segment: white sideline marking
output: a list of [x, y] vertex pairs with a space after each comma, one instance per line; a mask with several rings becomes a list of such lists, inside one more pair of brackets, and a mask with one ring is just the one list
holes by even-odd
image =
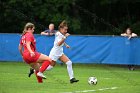
[[113, 89], [111, 90], [116, 89], [119, 87], [112, 87], [110, 88], [106, 88], [98, 89], [99, 91], [106, 90], [110, 90]]
[[93, 92], [100, 91], [109, 90], [113, 90], [119, 88], [117, 87], [112, 87], [110, 88], [103, 88], [95, 90], [87, 90], [79, 91], [67, 92], [60, 92], [63, 93], [80, 93]]
[[[82, 91], [75, 91], [76, 93], [85, 92], [93, 92], [97, 90], [84, 90]], [[73, 93], [73, 92], [72, 91], [72, 93]]]

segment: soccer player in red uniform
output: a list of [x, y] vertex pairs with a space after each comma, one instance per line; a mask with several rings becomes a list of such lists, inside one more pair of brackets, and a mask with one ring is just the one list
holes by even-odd
[[[27, 23], [24, 28], [20, 42], [19, 47], [20, 55], [21, 53], [22, 57], [26, 63], [30, 65], [34, 70], [35, 68], [35, 72], [38, 82], [38, 83], [42, 83], [42, 81], [43, 83], [42, 78], [45, 79], [47, 78], [43, 75], [43, 73], [51, 63], [51, 59], [47, 56], [36, 51], [36, 41], [33, 34], [35, 28], [34, 24], [30, 23]], [[42, 63], [42, 66], [40, 66], [40, 63]]]

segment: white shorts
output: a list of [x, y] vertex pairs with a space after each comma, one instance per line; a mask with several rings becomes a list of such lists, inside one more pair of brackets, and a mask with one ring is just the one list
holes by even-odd
[[49, 57], [50, 58], [52, 59], [50, 60], [57, 61], [63, 54], [58, 56], [54, 54], [50, 54]]
[[50, 52], [49, 56], [53, 61], [57, 61], [64, 53], [63, 52], [63, 48], [52, 48]]

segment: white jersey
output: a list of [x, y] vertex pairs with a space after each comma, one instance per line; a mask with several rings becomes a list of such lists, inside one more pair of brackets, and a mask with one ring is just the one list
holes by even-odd
[[62, 41], [62, 38], [66, 37], [58, 31], [58, 32], [55, 33], [55, 38], [54, 45], [50, 52], [49, 56], [52, 60], [56, 61], [63, 55], [61, 54], [65, 54], [63, 52], [63, 48], [64, 42], [62, 45], [58, 46], [58, 43], [61, 39]]

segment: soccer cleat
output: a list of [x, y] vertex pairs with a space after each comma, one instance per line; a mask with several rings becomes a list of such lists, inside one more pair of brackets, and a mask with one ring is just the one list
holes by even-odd
[[42, 74], [44, 73], [38, 72], [37, 75], [38, 76], [44, 79], [46, 79], [46, 77]]
[[32, 68], [30, 68], [30, 73], [29, 71], [28, 77], [32, 77], [30, 76], [34, 73], [34, 69]]
[[73, 79], [70, 79], [70, 83], [74, 83], [80, 81], [75, 79], [75, 78], [71, 78]]

